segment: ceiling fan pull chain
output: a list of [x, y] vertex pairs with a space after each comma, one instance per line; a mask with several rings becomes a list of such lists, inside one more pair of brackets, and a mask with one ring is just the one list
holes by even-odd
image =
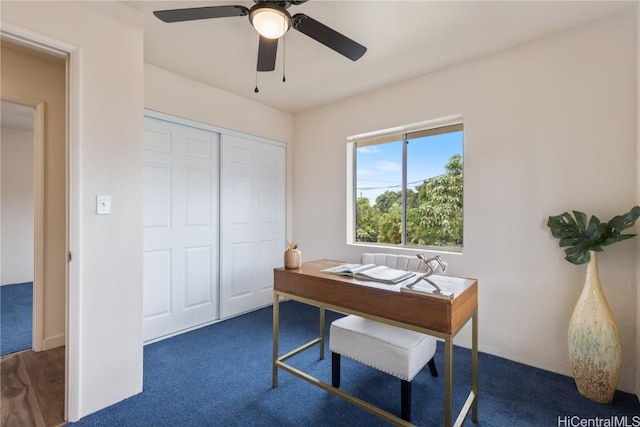
[[[259, 93], [258, 84], [258, 71], [256, 66], [255, 77], [255, 87], [254, 91], [255, 93]], [[258, 39], [257, 37], [258, 43], [256, 53], [256, 60], [258, 63], [259, 55], [259, 51], [260, 35], [258, 35]]]
[[258, 82], [258, 72], [256, 69], [255, 74], [255, 87], [254, 91], [255, 93], [259, 93]]
[[286, 82], [286, 78], [285, 74], [286, 68], [286, 35], [282, 37], [283, 43], [283, 76], [282, 81], [283, 83]]

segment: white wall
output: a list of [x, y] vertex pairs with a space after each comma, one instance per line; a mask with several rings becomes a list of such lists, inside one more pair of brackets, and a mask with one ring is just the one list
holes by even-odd
[[[142, 171], [143, 51], [142, 14], [120, 2], [2, 2], [3, 29], [46, 43], [62, 46], [72, 52], [71, 63], [70, 127], [71, 151], [71, 250], [75, 258], [70, 265], [68, 308], [67, 359], [69, 406], [69, 420], [74, 420], [142, 391]], [[97, 216], [95, 212], [96, 194], [112, 195], [112, 214]]]
[[[569, 264], [545, 224], [548, 216], [574, 209], [592, 213], [606, 220], [631, 208], [636, 202], [636, 20], [635, 13], [628, 13], [609, 20], [552, 36], [298, 115], [294, 117], [293, 190], [294, 237], [308, 260], [323, 257], [355, 261], [366, 248], [346, 245], [345, 216], [346, 138], [350, 135], [459, 114], [464, 116], [465, 140], [464, 254], [444, 256], [452, 274], [479, 278], [479, 334], [480, 350], [570, 376], [567, 345], [567, 325], [585, 277], [585, 267]], [[637, 245], [628, 241], [610, 247], [599, 257], [601, 280], [620, 329], [623, 351], [623, 369], [619, 387], [627, 392], [636, 389], [636, 278]], [[465, 327], [456, 343], [470, 345], [470, 327]]]
[[144, 64], [145, 90], [144, 102], [146, 108], [222, 128], [288, 143], [292, 138], [292, 127], [293, 119], [292, 115], [254, 101], [249, 100], [211, 86], [190, 79], [150, 64]]
[[2, 187], [0, 191], [1, 197], [0, 205], [2, 210], [0, 216], [2, 223], [0, 227], [1, 254], [0, 279], [2, 285], [32, 282], [34, 277], [34, 229], [33, 216], [34, 212], [33, 203], [33, 161], [34, 143], [32, 131], [2, 127], [0, 141], [1, 176], [0, 181]]

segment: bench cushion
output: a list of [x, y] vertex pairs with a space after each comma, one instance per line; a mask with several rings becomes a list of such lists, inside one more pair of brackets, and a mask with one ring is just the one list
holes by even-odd
[[415, 256], [372, 253], [362, 253], [360, 263], [363, 264], [369, 264], [384, 265], [395, 269], [418, 272], [424, 272], [428, 269], [425, 264]]
[[350, 315], [336, 320], [330, 326], [330, 347], [331, 351], [342, 355], [407, 381], [411, 381], [416, 374], [421, 370], [434, 355], [436, 350], [436, 342], [435, 338], [421, 333], [367, 319], [357, 316]]

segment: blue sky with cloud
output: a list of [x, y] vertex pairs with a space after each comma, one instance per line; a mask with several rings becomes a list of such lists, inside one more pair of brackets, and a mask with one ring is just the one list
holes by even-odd
[[[385, 191], [400, 191], [402, 179], [402, 145], [400, 141], [357, 148], [357, 197], [368, 197], [372, 206], [377, 196]], [[456, 154], [463, 154], [463, 131], [425, 137], [409, 140], [407, 168], [407, 180], [411, 189], [420, 184], [426, 179], [445, 173], [445, 166], [451, 157]]]

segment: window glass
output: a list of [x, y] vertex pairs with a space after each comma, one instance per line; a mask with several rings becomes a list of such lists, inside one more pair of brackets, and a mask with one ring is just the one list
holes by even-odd
[[357, 164], [357, 177], [356, 192], [357, 196], [356, 217], [356, 241], [400, 244], [402, 233], [401, 227], [402, 203], [402, 140], [371, 145], [357, 146], [356, 160]]
[[462, 220], [463, 184], [462, 141], [462, 130], [429, 136], [425, 136], [407, 139], [407, 244], [423, 246], [462, 246], [463, 235]]
[[356, 141], [355, 164], [355, 242], [408, 246], [463, 248], [463, 124], [454, 125], [360, 140]]

